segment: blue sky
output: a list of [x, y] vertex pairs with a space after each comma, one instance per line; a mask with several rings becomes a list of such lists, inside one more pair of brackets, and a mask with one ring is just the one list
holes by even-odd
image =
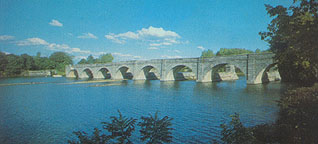
[[29, 0], [25, 1], [17, 0], [0, 0], [0, 51], [8, 53], [19, 54], [27, 53], [34, 56], [37, 52], [41, 52], [42, 56], [47, 56], [56, 51], [63, 51], [73, 55], [75, 62], [91, 54], [96, 57], [104, 53], [112, 53], [117, 61], [141, 59], [181, 58], [194, 57], [199, 57], [203, 49], [210, 49], [215, 52], [222, 48], [245, 48], [253, 51], [258, 48], [262, 50], [269, 49], [268, 44], [260, 39], [258, 32], [265, 31], [267, 26], [271, 19], [267, 14], [264, 4], [279, 5], [290, 5], [293, 0], [196, 0], [111, 0], [94, 2], [89, 0]]

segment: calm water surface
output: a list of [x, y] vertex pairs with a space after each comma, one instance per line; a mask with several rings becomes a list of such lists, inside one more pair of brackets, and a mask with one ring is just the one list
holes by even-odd
[[[266, 123], [270, 123], [274, 122], [277, 116], [278, 108], [276, 101], [285, 90], [285, 86], [279, 82], [257, 85], [246, 85], [246, 80], [242, 76], [239, 80], [228, 82], [204, 83], [196, 83], [195, 81], [161, 82], [157, 80], [149, 81], [125, 81], [98, 83], [74, 84], [64, 84], [75, 82], [80, 80], [75, 80], [63, 78], [18, 78], [0, 79], [0, 84], [15, 83], [38, 82], [49, 82], [44, 84], [21, 85], [7, 86], [0, 86], [0, 143], [65, 143], [70, 139], [74, 139], [73, 131], [83, 130], [90, 133], [92, 132], [94, 127], [102, 128], [100, 122], [105, 121], [110, 121], [109, 117], [118, 115], [117, 110], [119, 110], [126, 116], [138, 118], [152, 114], [158, 111], [161, 117], [167, 115], [174, 118], [173, 123], [173, 143], [207, 143], [214, 139], [219, 139], [221, 129], [219, 124], [230, 121], [230, 115], [235, 112], [240, 113], [241, 119], [244, 125], [249, 126]], [[138, 138], [140, 129], [136, 129], [132, 138], [136, 143], [140, 143]], [[113, 85], [98, 87], [89, 87], [95, 85], [109, 84]]]

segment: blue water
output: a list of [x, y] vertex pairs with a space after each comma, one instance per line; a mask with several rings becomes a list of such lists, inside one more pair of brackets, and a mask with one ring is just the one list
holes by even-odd
[[[0, 144], [11, 143], [65, 143], [69, 140], [74, 139], [72, 132], [82, 130], [91, 133], [94, 127], [102, 128], [100, 123], [104, 121], [110, 121], [109, 117], [118, 115], [117, 110], [121, 111], [123, 115], [140, 119], [141, 116], [146, 116], [150, 113], [153, 114], [158, 110], [161, 117], [167, 116], [174, 118], [173, 123], [173, 143], [207, 143], [214, 139], [219, 139], [221, 129], [219, 124], [230, 121], [230, 115], [236, 112], [240, 114], [242, 122], [246, 126], [253, 126], [259, 124], [274, 122], [277, 116], [278, 110], [277, 101], [284, 90], [284, 85], [278, 82], [258, 85], [246, 85], [246, 80], [242, 76], [239, 80], [227, 82], [203, 83], [197, 83], [194, 81], [162, 82], [157, 80], [149, 81], [125, 81], [98, 83], [74, 84], [64, 84], [74, 82], [79, 80], [60, 78], [16, 78], [0, 79], [0, 84], [34, 82], [49, 82], [44, 84], [0, 86]], [[140, 143], [139, 138], [139, 132], [137, 128], [132, 137], [134, 143]], [[113, 85], [98, 87], [89, 87], [95, 85], [109, 84]]]

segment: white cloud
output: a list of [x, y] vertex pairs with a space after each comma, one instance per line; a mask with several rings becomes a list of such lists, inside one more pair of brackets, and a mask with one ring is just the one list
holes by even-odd
[[202, 50], [202, 51], [206, 49], [202, 46], [198, 46], [197, 48]]
[[53, 18], [49, 24], [53, 26], [62, 27], [64, 25], [62, 23], [57, 20], [54, 19]]
[[174, 50], [174, 52], [179, 53], [180, 53], [182, 52], [178, 50]]
[[11, 53], [3, 51], [3, 53], [5, 53], [7, 55], [11, 54]]
[[149, 28], [143, 28], [140, 30], [138, 30], [135, 32], [128, 31], [128, 32], [116, 34], [112, 33], [105, 35], [105, 39], [106, 38], [116, 43], [123, 44], [125, 43], [127, 39], [138, 40], [140, 40], [148, 42], [157, 42], [155, 43], [151, 43], [150, 46], [157, 46], [166, 45], [179, 44], [180, 42], [176, 40], [179, 38], [181, 38], [181, 36], [175, 32], [167, 30], [164, 30], [162, 27], [158, 28], [150, 26]]
[[147, 49], [152, 50], [157, 50], [159, 48], [155, 47], [150, 47]]
[[3, 41], [10, 40], [14, 39], [14, 36], [6, 35], [0, 35], [0, 40]]
[[105, 35], [105, 38], [109, 39], [116, 43], [123, 44], [126, 42], [117, 38], [119, 36], [114, 35], [116, 34], [110, 33], [107, 35]]
[[37, 37], [33, 38], [29, 38], [25, 40], [19, 41], [18, 41], [15, 43], [19, 46], [23, 46], [36, 45], [49, 45], [49, 43], [44, 40], [40, 38], [36, 38]]
[[162, 38], [167, 37], [171, 37], [180, 38], [180, 36], [175, 32], [171, 31], [167, 31], [160, 27], [161, 28], [156, 28], [151, 26], [147, 29], [148, 28], [142, 28], [142, 29], [138, 31], [138, 35], [145, 37], [147, 36], [160, 37]]
[[170, 59], [175, 58], [182, 58], [182, 56], [172, 56], [164, 55], [160, 57]]
[[77, 38], [86, 39], [97, 39], [97, 38], [94, 34], [87, 32], [89, 33], [83, 33], [82, 35], [78, 36], [77, 37]]
[[136, 59], [140, 59], [143, 57], [139, 56], [135, 56], [130, 54], [126, 54], [115, 52], [111, 54], [114, 56], [121, 57], [119, 59], [123, 60]]

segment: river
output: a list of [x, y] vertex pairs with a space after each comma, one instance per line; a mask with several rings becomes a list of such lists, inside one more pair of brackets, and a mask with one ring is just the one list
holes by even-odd
[[[98, 83], [72, 83], [84, 80], [78, 80], [62, 78], [46, 78], [12, 78], [0, 79], [0, 114], [0, 144], [13, 143], [65, 143], [69, 140], [74, 138], [73, 131], [83, 130], [91, 134], [94, 127], [102, 128], [101, 122], [105, 121], [110, 122], [110, 116], [118, 116], [117, 110], [121, 111], [123, 115], [140, 119], [141, 116], [146, 116], [150, 113], [153, 114], [158, 110], [161, 117], [166, 116], [173, 117], [173, 143], [207, 143], [214, 139], [220, 139], [220, 124], [231, 120], [230, 115], [236, 112], [240, 114], [241, 120], [245, 126], [252, 126], [265, 123], [273, 123], [277, 116], [279, 109], [276, 102], [285, 90], [285, 86], [279, 82], [272, 82], [267, 84], [251, 85], [246, 85], [245, 77], [240, 77], [240, 79], [235, 81], [208, 83], [197, 83], [193, 81], [160, 82], [159, 80], [145, 81], [117, 81]], [[140, 143], [139, 135], [138, 127], [131, 138], [136, 143]], [[5, 85], [11, 83], [20, 83], [20, 85]]]

